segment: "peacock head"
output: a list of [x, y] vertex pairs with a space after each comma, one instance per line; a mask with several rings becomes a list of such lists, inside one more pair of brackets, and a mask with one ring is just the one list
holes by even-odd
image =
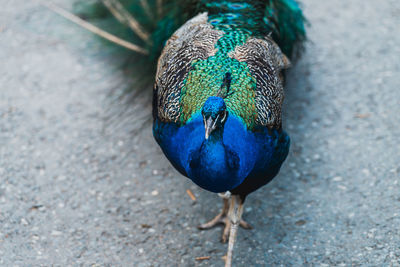
[[207, 140], [214, 131], [222, 129], [228, 117], [228, 113], [226, 109], [226, 105], [223, 98], [216, 96], [210, 96], [206, 101], [203, 106], [201, 111], [203, 118], [205, 130], [205, 139]]

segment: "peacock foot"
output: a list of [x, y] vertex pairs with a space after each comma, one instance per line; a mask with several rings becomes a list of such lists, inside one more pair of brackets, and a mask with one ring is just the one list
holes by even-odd
[[[203, 230], [210, 229], [214, 227], [219, 224], [225, 224], [221, 240], [221, 242], [225, 243], [228, 241], [230, 232], [231, 222], [231, 221], [228, 216], [229, 204], [229, 200], [227, 199], [223, 199], [224, 203], [224, 205], [222, 211], [214, 218], [208, 222], [200, 225], [199, 224], [198, 229]], [[248, 223], [241, 219], [239, 224], [242, 228], [247, 229], [252, 229], [253, 227]]]

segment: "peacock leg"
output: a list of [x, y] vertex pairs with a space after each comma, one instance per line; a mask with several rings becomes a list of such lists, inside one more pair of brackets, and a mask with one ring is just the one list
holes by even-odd
[[[206, 223], [202, 224], [198, 226], [198, 229], [203, 230], [209, 229], [219, 224], [223, 224], [225, 225], [222, 236], [221, 240], [224, 244], [225, 243], [229, 240], [228, 239], [230, 233], [231, 225], [231, 221], [228, 216], [229, 206], [230, 208], [229, 202], [231, 198], [230, 194], [224, 193], [226, 194], [219, 194], [220, 197], [223, 198], [223, 207], [221, 212], [214, 218], [210, 221]], [[252, 226], [243, 220], [242, 221], [241, 219], [239, 224], [242, 228], [247, 229], [252, 229]]]
[[231, 223], [230, 230], [228, 248], [227, 257], [226, 255], [225, 267], [231, 267], [232, 263], [232, 258], [234, 245], [236, 238], [238, 227], [240, 225], [242, 213], [243, 213], [243, 202], [240, 196], [234, 195], [232, 197], [229, 209], [228, 215]]

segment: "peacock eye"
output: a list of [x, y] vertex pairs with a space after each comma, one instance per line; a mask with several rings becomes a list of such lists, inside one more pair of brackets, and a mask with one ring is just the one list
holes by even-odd
[[227, 111], [224, 111], [220, 113], [221, 118], [222, 116], [221, 122], [225, 122], [225, 121], [227, 117]]

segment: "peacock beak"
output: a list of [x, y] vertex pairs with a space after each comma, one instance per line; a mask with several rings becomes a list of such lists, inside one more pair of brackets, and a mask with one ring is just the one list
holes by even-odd
[[203, 118], [205, 127], [205, 139], [207, 140], [212, 132], [216, 129], [216, 123], [218, 119], [219, 116], [218, 115], [216, 119], [213, 119], [211, 116], [206, 119], [205, 117]]

